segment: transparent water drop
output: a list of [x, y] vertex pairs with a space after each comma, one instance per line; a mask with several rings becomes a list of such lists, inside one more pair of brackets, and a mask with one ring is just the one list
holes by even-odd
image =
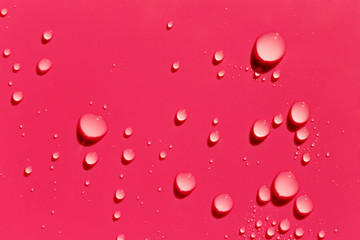
[[297, 227], [294, 232], [295, 237], [297, 238], [301, 238], [304, 234], [304, 229], [300, 227]]
[[9, 85], [11, 87], [13, 84], [12, 80], [11, 82], [10, 80], [8, 83], [8, 87]]
[[260, 73], [256, 72], [254, 72], [253, 77], [255, 79], [259, 78], [260, 77]]
[[213, 60], [214, 64], [219, 64], [224, 58], [224, 52], [221, 50], [219, 50], [215, 52], [213, 56]]
[[53, 35], [52, 31], [50, 30], [46, 31], [45, 31], [42, 36], [42, 39], [43, 43], [47, 43], [48, 42], [52, 39]]
[[295, 135], [297, 142], [301, 143], [305, 142], [308, 138], [310, 134], [310, 133], [307, 127], [304, 127], [300, 128], [300, 129], [296, 131]]
[[258, 221], [256, 222], [255, 227], [259, 229], [259, 227], [260, 229], [263, 224], [262, 220], [258, 219], [260, 220], [256, 220]]
[[192, 173], [181, 172], [176, 175], [174, 184], [175, 188], [175, 192], [179, 195], [178, 196], [184, 197], [188, 195], [195, 189], [196, 185], [196, 180]]
[[212, 125], [215, 126], [219, 123], [219, 119], [216, 117], [215, 116], [212, 122]]
[[116, 211], [115, 213], [114, 211], [113, 218], [114, 222], [115, 221], [119, 220], [121, 216], [121, 212], [120, 211]]
[[273, 81], [277, 81], [280, 77], [280, 72], [281, 71], [277, 70], [272, 73], [272, 77], [271, 77]]
[[311, 153], [306, 152], [308, 153], [304, 153], [302, 157], [302, 163], [305, 165], [309, 163], [311, 159], [310, 154]]
[[213, 131], [209, 134], [208, 141], [211, 146], [216, 144], [220, 139], [220, 135], [219, 131]]
[[187, 112], [186, 109], [181, 109], [177, 111], [175, 118], [176, 118], [176, 122], [178, 125], [181, 124], [186, 121], [188, 114], [187, 116]]
[[129, 127], [127, 128], [125, 128], [124, 133], [125, 138], [126, 137], [130, 137], [133, 133], [133, 129]]
[[306, 195], [300, 195], [302, 196], [298, 196], [295, 201], [294, 208], [297, 214], [302, 217], [306, 217], [307, 216], [312, 212], [313, 208], [313, 204], [310, 198]]
[[90, 180], [86, 180], [85, 183], [86, 188], [88, 185], [89, 187], [90, 181]]
[[80, 117], [78, 125], [78, 132], [81, 138], [85, 143], [85, 145], [92, 144], [98, 141], [104, 137], [107, 132], [107, 125], [105, 121], [102, 117], [102, 116], [91, 113], [86, 113]]
[[90, 152], [86, 153], [86, 154], [84, 158], [84, 164], [86, 168], [90, 168], [94, 166], [95, 166], [98, 161], [99, 158], [97, 153], [95, 152]]
[[266, 237], [269, 238], [273, 237], [274, 236], [276, 231], [275, 228], [270, 226], [266, 231]]
[[294, 174], [290, 171], [284, 171], [282, 172], [281, 172], [274, 178], [273, 183], [273, 192], [276, 198], [280, 200], [285, 201], [292, 199], [297, 193], [299, 189], [299, 185], [297, 180]]
[[37, 65], [37, 72], [42, 75], [43, 74], [44, 74], [49, 71], [52, 66], [52, 62], [48, 59], [46, 58], [44, 58], [40, 60]]
[[213, 211], [213, 214], [218, 217], [221, 217], [226, 215], [227, 214], [232, 210], [233, 206], [233, 201], [230, 195], [228, 194], [220, 194], [214, 198], [212, 207]]
[[116, 240], [125, 240], [125, 235], [123, 234], [121, 234], [117, 236]]
[[133, 161], [135, 157], [135, 152], [131, 149], [125, 149], [123, 152], [122, 158], [123, 162], [127, 164]]
[[261, 186], [258, 190], [258, 193], [257, 198], [258, 196], [258, 200], [261, 204], [265, 204], [268, 203], [271, 199], [271, 193], [269, 188], [265, 185]]
[[287, 232], [290, 228], [290, 222], [288, 218], [285, 218], [281, 220], [279, 224], [279, 230], [283, 233]]
[[27, 176], [31, 174], [32, 172], [32, 167], [31, 166], [27, 166], [24, 171], [24, 174]]
[[167, 24], [167, 29], [170, 30], [173, 26], [173, 21], [169, 21]]
[[274, 116], [273, 121], [273, 125], [277, 127], [281, 125], [283, 122], [283, 116], [282, 114], [278, 114]]
[[5, 17], [7, 15], [8, 11], [8, 9], [4, 8], [2, 9], [1, 9], [0, 13], [1, 17]]
[[58, 152], [54, 152], [52, 155], [52, 160], [55, 161], [59, 159], [60, 155], [60, 153]]
[[114, 196], [115, 201], [117, 202], [121, 202], [125, 197], [125, 192], [124, 190], [119, 188], [119, 189], [116, 190]]
[[298, 126], [300, 125], [304, 125], [309, 119], [310, 115], [310, 110], [308, 106], [305, 102], [295, 102], [292, 106], [290, 110], [290, 116], [292, 123]]
[[164, 160], [167, 156], [167, 153], [165, 151], [161, 151], [159, 154], [159, 158], [160, 160]]
[[23, 99], [23, 92], [21, 91], [15, 91], [12, 96], [11, 102], [12, 100], [13, 105], [19, 104]]
[[268, 71], [276, 66], [281, 60], [284, 57], [286, 49], [285, 42], [281, 35], [278, 33], [271, 32], [269, 33], [265, 33], [259, 36], [256, 41], [253, 48], [252, 58], [252, 62], [253, 68], [259, 72], [264, 72]]
[[240, 234], [238, 235], [243, 235], [245, 232], [245, 227], [242, 227], [240, 228], [238, 233]]
[[11, 49], [4, 49], [3, 54], [4, 57], [9, 57], [11, 54]]
[[325, 232], [326, 231], [322, 230], [318, 232], [318, 238], [320, 239], [324, 239], [325, 237]]
[[270, 124], [265, 120], [258, 120], [254, 122], [252, 129], [252, 134], [255, 139], [262, 140], [266, 138], [269, 135], [270, 131]]
[[13, 72], [17, 72], [21, 69], [21, 65], [19, 63], [15, 63], [13, 66]]
[[220, 70], [219, 72], [218, 70], [217, 77], [219, 79], [221, 79], [225, 74], [225, 70]]
[[330, 153], [328, 151], [325, 156], [328, 158], [330, 157]]
[[256, 233], [252, 232], [250, 235], [250, 239], [255, 239], [256, 237]]
[[179, 61], [175, 61], [172, 65], [172, 70], [173, 72], [177, 71], [180, 67], [180, 62]]

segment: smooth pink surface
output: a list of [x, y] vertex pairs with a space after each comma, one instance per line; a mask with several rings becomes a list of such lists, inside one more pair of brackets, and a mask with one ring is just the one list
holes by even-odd
[[[318, 231], [325, 230], [325, 239], [353, 239], [358, 237], [359, 194], [360, 146], [360, 88], [359, 79], [360, 1], [294, 1], [236, 0], [210, 1], [132, 1], [69, 0], [59, 1], [37, 0], [2, 0], [0, 7], [9, 9], [7, 15], [0, 18], [0, 50], [11, 49], [11, 56], [0, 58], [1, 85], [0, 90], [0, 107], [2, 114], [0, 128], [0, 193], [0, 239], [113, 239], [122, 234], [128, 239], [218, 239], [239, 239], [239, 228], [244, 227], [246, 240], [254, 230], [259, 240], [273, 221], [289, 218], [291, 228], [281, 239], [289, 237], [298, 226], [305, 230], [303, 239], [317, 239]], [[314, 211], [304, 219], [296, 219], [293, 213], [294, 199], [281, 207], [270, 203], [260, 207], [255, 200], [260, 185], [270, 185], [275, 175], [284, 170], [292, 170], [299, 182], [299, 194], [311, 196]], [[244, 70], [250, 66], [250, 56], [255, 40], [264, 32], [279, 32], [286, 42], [286, 55], [274, 69], [254, 80], [252, 71]], [[108, 133], [95, 145], [83, 146], [78, 142], [76, 134], [79, 117], [88, 111], [103, 116], [108, 126]], [[310, 131], [309, 139], [297, 148], [293, 132], [287, 129], [286, 121], [291, 105], [298, 101], [305, 101], [310, 109], [310, 119], [306, 125]], [[284, 123], [271, 131], [265, 141], [252, 145], [248, 135], [255, 120], [263, 119], [269, 122], [280, 112], [284, 117]], [[191, 172], [196, 178], [197, 186], [189, 196], [179, 199], [175, 196], [173, 186], [175, 175], [180, 172]], [[211, 212], [212, 199], [222, 192], [231, 195], [234, 204], [230, 214], [216, 219]], [[97, 152], [101, 158], [91, 170], [83, 169], [83, 158], [87, 152]], [[51, 69], [42, 76], [37, 73], [37, 63], [44, 58], [51, 60]], [[178, 127], [174, 122], [174, 115], [178, 109], [186, 109], [188, 119]], [[133, 149], [137, 157], [125, 166], [121, 161], [123, 149]], [[219, 131], [221, 141], [210, 147], [207, 141], [211, 131]], [[11, 105], [13, 91], [22, 91], [25, 97], [18, 105]], [[212, 63], [214, 51], [223, 50], [225, 58], [217, 66]], [[120, 188], [126, 192], [126, 198], [120, 203], [114, 203], [114, 192]], [[301, 165], [301, 156], [310, 149], [311, 163]], [[53, 34], [52, 40], [45, 44], [41, 41], [43, 33], [50, 30]], [[281, 70], [281, 77], [275, 83], [271, 81], [272, 71]], [[123, 132], [129, 126], [135, 132], [129, 137], [124, 139]], [[258, 218], [264, 222], [259, 232], [254, 228]], [[177, 60], [181, 67], [174, 73], [170, 68]], [[32, 173], [24, 177], [24, 168], [32, 167]], [[167, 159], [159, 160], [160, 151], [166, 151]], [[114, 222], [113, 217], [117, 211], [122, 212], [119, 220]], [[22, 65], [18, 72], [12, 71], [15, 63]], [[53, 152], [59, 152], [59, 159], [52, 161]], [[219, 80], [216, 73], [225, 70], [225, 75]], [[220, 120], [216, 126], [211, 125], [215, 116]], [[171, 20], [174, 24], [170, 30], [166, 27]]]

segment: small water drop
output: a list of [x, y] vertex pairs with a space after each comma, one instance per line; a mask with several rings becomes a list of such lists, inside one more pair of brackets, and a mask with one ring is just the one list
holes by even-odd
[[125, 197], [125, 191], [122, 189], [117, 189], [114, 195], [114, 198], [115, 202], [121, 202]]
[[124, 133], [125, 138], [126, 137], [130, 137], [133, 133], [133, 129], [129, 127], [127, 128], [125, 128]]
[[42, 36], [42, 42], [45, 43], [49, 42], [52, 38], [53, 36], [53, 34], [51, 30], [47, 30], [49, 31], [45, 31]]
[[159, 158], [160, 160], [164, 160], [167, 156], [167, 153], [165, 151], [161, 151], [159, 154]]
[[318, 236], [319, 239], [324, 239], [325, 237], [325, 232], [326, 231], [323, 230], [319, 231]]
[[169, 21], [167, 24], [167, 29], [170, 30], [173, 26], [173, 21]]
[[187, 118], [188, 114], [187, 116], [187, 111], [185, 109], [182, 109], [178, 110], [175, 117], [175, 121], [177, 125], [179, 125], [185, 122]]
[[245, 232], [245, 227], [241, 227], [238, 232], [240, 234], [238, 235], [243, 235]]
[[233, 206], [233, 201], [230, 195], [228, 194], [220, 194], [214, 198], [212, 207], [213, 213], [214, 216], [218, 217], [222, 217], [229, 213], [232, 210]]
[[123, 152], [122, 157], [123, 163], [127, 164], [133, 161], [135, 157], [135, 152], [131, 149], [125, 149]]
[[218, 70], [217, 77], [219, 79], [221, 79], [225, 74], [225, 70], [220, 70], [219, 72]]
[[17, 72], [21, 69], [21, 65], [19, 63], [15, 63], [13, 66], [13, 72]]
[[215, 126], [219, 123], [219, 119], [216, 117], [215, 116], [212, 122], [212, 125]]
[[261, 186], [258, 190], [258, 194], [257, 196], [258, 201], [262, 204], [264, 204], [268, 203], [271, 199], [271, 193], [269, 188], [265, 185]]
[[37, 65], [37, 71], [39, 75], [40, 73], [40, 75], [44, 74], [49, 71], [52, 66], [52, 62], [48, 59], [46, 58], [44, 58], [40, 60]]
[[304, 229], [300, 227], [297, 227], [294, 232], [295, 238], [301, 238], [304, 234]]
[[307, 216], [312, 212], [313, 208], [313, 204], [310, 198], [306, 195], [300, 195], [302, 196], [298, 196], [295, 201], [294, 208], [299, 217], [303, 217], [302, 218]]
[[265, 120], [258, 120], [256, 121], [255, 121], [252, 127], [252, 135], [254, 139], [259, 140], [263, 140], [269, 135], [270, 131], [270, 124]]
[[116, 211], [113, 215], [113, 220], [115, 221], [119, 220], [121, 216], [121, 212], [120, 211]]
[[250, 235], [251, 240], [252, 239], [255, 239], [256, 237], [256, 233], [252, 232]]
[[281, 71], [277, 70], [272, 73], [272, 78], [271, 76], [272, 80], [273, 81], [277, 81], [280, 77], [280, 72]]
[[172, 71], [175, 72], [180, 68], [180, 62], [179, 61], [175, 61], [172, 65]]
[[288, 218], [283, 218], [285, 219], [282, 219], [279, 225], [279, 228], [280, 232], [284, 233], [288, 231], [290, 228], [290, 222]]
[[11, 54], [11, 49], [4, 49], [3, 54], [4, 57], [9, 57]]
[[25, 176], [29, 176], [32, 172], [32, 167], [31, 166], [27, 166], [24, 171]]
[[123, 234], [121, 234], [117, 236], [116, 240], [125, 240], [125, 235]]
[[196, 180], [194, 176], [190, 173], [178, 173], [176, 177], [175, 176], [174, 187], [175, 193], [177, 196], [182, 198], [183, 197], [187, 196], [195, 189], [196, 185]]
[[80, 142], [84, 145], [88, 145], [93, 144], [103, 138], [107, 132], [107, 125], [105, 121], [102, 117], [102, 116], [91, 113], [87, 113], [83, 115], [82, 115], [80, 119], [79, 118], [78, 129], [78, 137], [80, 137]]
[[86, 187], [89, 186], [90, 182], [91, 181], [87, 180], [86, 179], [85, 184]]
[[305, 102], [297, 102], [293, 104], [290, 110], [290, 116], [291, 120], [294, 125], [299, 126], [303, 125], [308, 121], [310, 116], [310, 112], [309, 108]]
[[274, 116], [273, 121], [273, 126], [277, 127], [281, 125], [283, 122], [283, 116], [282, 114], [278, 114]]
[[58, 152], [54, 152], [52, 155], [52, 160], [55, 161], [59, 159], [60, 155], [60, 153]]
[[255, 226], [258, 230], [263, 224], [262, 220], [259, 219], [256, 223]]
[[256, 72], [254, 72], [253, 77], [255, 79], [259, 78], [260, 77], [260, 73]]
[[96, 165], [97, 162], [99, 158], [97, 153], [95, 152], [87, 152], [85, 156], [83, 162], [85, 169], [89, 169]]
[[2, 9], [1, 9], [0, 13], [1, 17], [5, 17], [7, 15], [8, 11], [8, 9], [4, 8]]
[[285, 201], [287, 201], [293, 198], [297, 193], [299, 189], [299, 185], [297, 180], [294, 174], [290, 171], [285, 171], [281, 172], [274, 178], [273, 183], [273, 192], [275, 196], [278, 200]]
[[310, 134], [310, 133], [307, 127], [304, 127], [300, 128], [300, 129], [296, 131], [295, 135], [297, 142], [297, 143], [301, 143], [305, 142], [308, 138]]
[[21, 91], [15, 91], [12, 96], [12, 97], [11, 101], [13, 105], [16, 105], [20, 103], [23, 99], [23, 92]]
[[325, 156], [328, 158], [330, 157], [330, 153], [328, 151]]
[[221, 50], [219, 50], [215, 52], [213, 56], [213, 62], [214, 64], [218, 64], [223, 60], [224, 56], [224, 52]]
[[272, 238], [275, 234], [276, 230], [275, 232], [275, 228], [270, 226], [266, 231], [266, 237], [268, 238]]
[[209, 145], [212, 146], [216, 144], [220, 139], [220, 135], [219, 131], [213, 131], [209, 134], [208, 141]]

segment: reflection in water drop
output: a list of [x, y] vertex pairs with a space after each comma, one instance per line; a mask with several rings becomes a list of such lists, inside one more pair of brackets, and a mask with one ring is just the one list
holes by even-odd
[[127, 128], [125, 128], [124, 133], [125, 138], [126, 137], [130, 137], [133, 133], [133, 129], [129, 127]]
[[165, 151], [161, 151], [159, 154], [159, 158], [160, 160], [164, 160], [167, 156], [167, 153]]
[[1, 17], [5, 17], [7, 15], [8, 11], [8, 9], [4, 8], [2, 9], [1, 9], [0, 13]]
[[52, 155], [52, 160], [54, 161], [58, 160], [60, 155], [59, 152], [54, 152]]
[[277, 81], [280, 77], [280, 72], [281, 71], [277, 70], [272, 73], [272, 78], [271, 76], [272, 80], [273, 81]]
[[219, 72], [218, 70], [217, 77], [219, 79], [220, 79], [224, 76], [225, 72], [224, 70], [220, 70]]
[[125, 240], [125, 235], [123, 234], [121, 234], [117, 236], [116, 240]]

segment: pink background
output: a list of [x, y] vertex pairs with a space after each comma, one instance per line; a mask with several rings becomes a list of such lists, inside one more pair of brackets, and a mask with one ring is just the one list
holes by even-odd
[[[13, 52], [8, 58], [0, 57], [1, 86], [0, 91], [0, 107], [2, 114], [0, 128], [0, 215], [0, 239], [115, 239], [121, 232], [129, 239], [222, 239], [239, 239], [238, 228], [246, 226], [245, 238], [254, 229], [252, 219], [262, 219], [264, 223], [256, 239], [260, 239], [271, 221], [288, 217], [292, 225], [290, 231], [280, 238], [286, 240], [298, 225], [305, 229], [304, 239], [316, 239], [319, 230], [325, 230], [327, 239], [354, 239], [358, 237], [359, 194], [360, 114], [359, 105], [360, 1], [273, 1], [257, 0], [191, 1], [71, 0], [55, 1], [1, 0], [0, 8], [8, 8], [8, 15], [0, 18], [0, 50], [10, 48]], [[280, 208], [270, 203], [261, 207], [256, 204], [256, 191], [261, 184], [270, 185], [274, 176], [281, 170], [292, 170], [300, 182], [300, 194], [306, 193], [314, 202], [314, 211], [304, 220], [295, 219], [292, 211], [293, 201]], [[297, 147], [285, 124], [272, 130], [267, 139], [257, 147], [249, 143], [249, 133], [252, 123], [258, 119], [271, 120], [277, 112], [286, 116], [291, 104], [297, 101], [305, 101], [311, 108], [310, 138], [302, 145], [296, 160]], [[267, 31], [279, 32], [288, 44], [285, 56], [278, 67], [282, 75], [273, 88], [270, 71], [254, 81], [251, 71], [244, 71], [250, 64], [250, 53], [256, 37]], [[78, 118], [87, 111], [102, 115], [108, 123], [109, 132], [101, 141], [90, 147], [82, 147], [75, 138]], [[184, 199], [176, 199], [172, 188], [175, 175], [180, 171], [193, 172], [198, 184], [193, 193]], [[218, 220], [211, 215], [211, 200], [219, 193], [229, 193], [234, 201], [234, 209], [226, 216]], [[83, 156], [89, 151], [96, 151], [101, 158], [93, 169], [85, 171], [82, 166]], [[53, 62], [53, 68], [43, 76], [36, 75], [36, 64], [44, 56]], [[190, 116], [182, 126], [174, 126], [174, 115], [179, 108], [185, 108]], [[125, 167], [121, 162], [121, 153], [126, 148], [134, 148], [136, 159]], [[312, 159], [308, 166], [301, 166], [300, 157], [314, 142], [316, 132], [320, 137], [310, 152]], [[220, 130], [221, 141], [210, 149], [205, 142], [211, 130]], [[11, 95], [16, 89], [24, 92], [24, 100], [16, 106], [10, 104]], [[117, 205], [112, 199], [116, 188], [124, 188], [126, 199]], [[215, 67], [211, 60], [215, 50], [224, 50], [224, 61]], [[52, 30], [55, 37], [47, 44], [41, 44], [42, 32]], [[123, 137], [125, 127], [133, 127], [134, 133], [128, 140]], [[171, 72], [171, 63], [180, 60], [180, 69], [175, 73]], [[111, 217], [116, 210], [121, 210], [122, 217], [115, 223]], [[32, 165], [33, 173], [26, 178], [23, 173], [27, 165]], [[60, 151], [59, 161], [51, 162], [51, 154]], [[13, 63], [21, 63], [21, 71], [12, 72]], [[161, 162], [157, 156], [165, 149], [168, 156]], [[218, 70], [225, 70], [225, 75], [220, 81], [216, 77]], [[216, 127], [211, 124], [213, 117], [218, 117], [220, 122]], [[165, 28], [169, 20], [175, 24], [170, 31]], [[84, 187], [85, 180], [90, 180], [90, 186]]]

